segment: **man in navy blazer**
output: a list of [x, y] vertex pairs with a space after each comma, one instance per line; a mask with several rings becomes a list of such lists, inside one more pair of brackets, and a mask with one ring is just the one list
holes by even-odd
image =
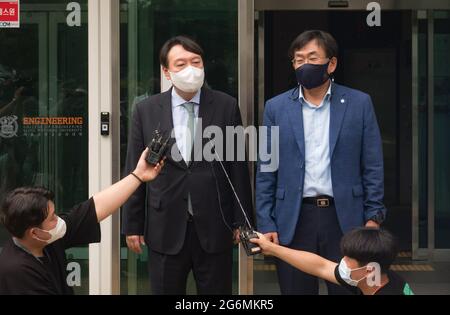
[[[264, 126], [268, 127], [267, 151], [278, 160], [277, 169], [264, 169], [271, 162], [259, 160], [256, 178], [256, 205], [258, 230], [274, 242], [296, 249], [314, 252], [336, 262], [341, 258], [339, 243], [343, 233], [360, 226], [379, 226], [385, 218], [386, 210], [383, 204], [384, 187], [382, 142], [370, 95], [334, 83], [331, 77], [337, 66], [338, 47], [333, 37], [326, 32], [313, 30], [302, 33], [292, 43], [289, 51], [299, 86], [267, 101], [264, 113]], [[318, 294], [318, 280], [277, 259], [277, 271], [282, 294]], [[276, 146], [271, 145], [271, 127], [279, 127], [279, 138], [275, 142]], [[328, 282], [328, 294], [343, 294], [342, 289]]]

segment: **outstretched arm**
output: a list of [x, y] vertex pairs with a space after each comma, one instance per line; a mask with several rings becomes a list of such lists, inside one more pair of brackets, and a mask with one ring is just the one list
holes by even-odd
[[98, 221], [102, 221], [122, 206], [141, 184], [144, 182], [150, 181], [157, 177], [164, 164], [163, 160], [155, 166], [148, 164], [145, 160], [145, 158], [148, 154], [148, 148], [142, 154], [135, 170], [133, 173], [137, 176], [137, 178], [131, 174], [115, 184], [94, 195], [94, 201], [96, 209]]
[[332, 283], [339, 284], [336, 279], [334, 273], [337, 263], [328, 260], [318, 255], [309, 252], [291, 249], [271, 242], [262, 234], [258, 233], [259, 239], [251, 239], [251, 242], [258, 244], [264, 254], [274, 256], [288, 263], [298, 269], [309, 274], [323, 279]]

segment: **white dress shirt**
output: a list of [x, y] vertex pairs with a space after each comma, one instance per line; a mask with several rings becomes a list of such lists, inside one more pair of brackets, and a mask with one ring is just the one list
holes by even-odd
[[305, 98], [301, 87], [299, 90], [299, 99], [302, 105], [304, 133], [305, 147], [305, 177], [304, 182], [303, 197], [313, 197], [321, 195], [333, 196], [330, 159], [329, 134], [330, 127], [331, 83], [329, 88], [320, 105], [316, 106], [308, 102]]
[[[189, 130], [187, 125], [189, 115], [187, 109], [182, 105], [188, 102], [194, 103], [194, 109], [195, 117], [194, 126], [196, 126], [199, 114], [199, 110], [200, 98], [201, 90], [199, 90], [193, 98], [189, 101], [184, 100], [181, 96], [179, 96], [174, 87], [172, 90], [172, 113], [174, 128], [176, 142], [184, 161], [188, 161], [189, 157], [187, 157], [186, 135], [186, 131]], [[193, 137], [195, 135], [190, 135]]]

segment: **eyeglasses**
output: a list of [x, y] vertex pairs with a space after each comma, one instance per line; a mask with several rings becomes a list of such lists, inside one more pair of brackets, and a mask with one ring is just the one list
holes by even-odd
[[325, 58], [313, 56], [312, 57], [304, 59], [305, 58], [294, 58], [292, 61], [295, 67], [299, 67], [306, 63], [313, 64], [321, 64], [321, 60], [330, 60], [330, 58]]

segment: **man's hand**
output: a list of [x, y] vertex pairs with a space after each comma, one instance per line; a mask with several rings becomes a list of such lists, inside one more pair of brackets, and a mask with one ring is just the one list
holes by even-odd
[[141, 245], [145, 245], [144, 236], [135, 235], [131, 235], [126, 237], [126, 241], [128, 248], [132, 251], [137, 254], [142, 254], [142, 250]]
[[147, 182], [152, 180], [156, 178], [159, 174], [164, 165], [164, 159], [155, 166], [150, 165], [146, 160], [146, 158], [148, 154], [149, 149], [147, 148], [141, 155], [135, 170], [134, 172], [142, 181]]
[[[146, 160], [148, 153], [149, 149], [147, 147], [142, 153], [135, 170], [133, 173], [137, 176], [143, 181], [146, 182], [150, 181], [156, 178], [159, 174], [164, 165], [164, 159], [155, 166], [150, 165]], [[130, 235], [126, 237], [126, 241], [128, 248], [132, 251], [137, 254], [142, 254], [142, 250], [141, 246], [146, 244], [142, 235]]]
[[379, 230], [380, 226], [380, 225], [374, 221], [372, 220], [370, 220], [366, 222], [365, 227], [374, 228], [378, 228]]
[[276, 232], [268, 232], [270, 233], [265, 233], [264, 235], [267, 239], [267, 240], [276, 244], [279, 245], [278, 233]]

